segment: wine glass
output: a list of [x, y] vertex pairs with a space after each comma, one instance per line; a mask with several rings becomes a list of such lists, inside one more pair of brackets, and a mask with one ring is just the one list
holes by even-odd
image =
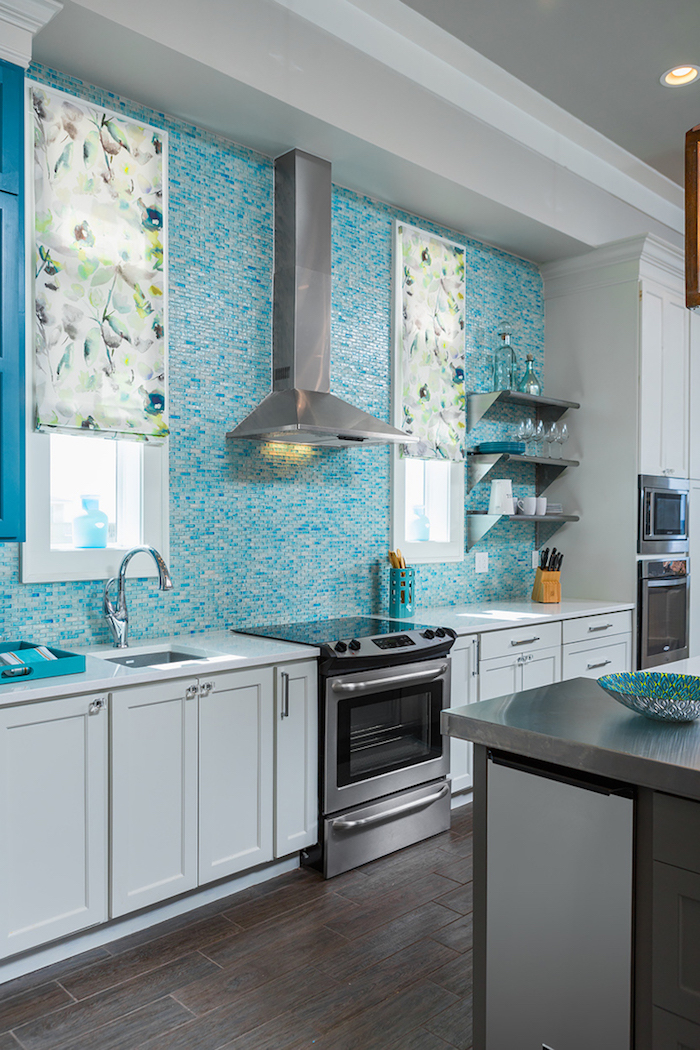
[[558, 423], [554, 422], [547, 428], [545, 437], [548, 447], [548, 454], [550, 458], [560, 458], [561, 454], [561, 447], [558, 443], [559, 433]]
[[559, 453], [559, 457], [562, 457], [563, 453], [563, 446], [569, 437], [568, 425], [564, 423], [560, 426], [557, 438]]
[[535, 444], [535, 455], [538, 457], [545, 457], [545, 451], [544, 445], [545, 439], [545, 429], [543, 421], [541, 419], [537, 424], [533, 437], [533, 441]]
[[518, 428], [518, 440], [525, 443], [525, 454], [528, 454], [528, 445], [533, 439], [535, 430], [535, 426], [532, 419], [528, 417], [528, 418], [520, 421]]

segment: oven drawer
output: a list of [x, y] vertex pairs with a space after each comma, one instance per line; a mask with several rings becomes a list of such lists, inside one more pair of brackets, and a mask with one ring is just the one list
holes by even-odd
[[571, 619], [563, 621], [563, 644], [567, 643], [603, 639], [608, 636], [632, 632], [632, 609], [619, 612]]
[[329, 878], [449, 829], [450, 825], [450, 787], [443, 778], [406, 791], [399, 792], [372, 803], [350, 809], [323, 820], [323, 837], [324, 877]]
[[480, 640], [480, 656], [482, 660], [557, 646], [561, 644], [561, 621], [540, 623], [530, 626], [505, 630], [499, 630], [482, 633]]

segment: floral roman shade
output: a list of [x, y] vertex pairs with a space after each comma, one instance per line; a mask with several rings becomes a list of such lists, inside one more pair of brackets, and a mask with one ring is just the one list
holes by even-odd
[[397, 376], [401, 409], [399, 425], [407, 432], [419, 437], [417, 443], [403, 447], [403, 455], [425, 459], [463, 460], [465, 455], [466, 415], [465, 370], [465, 247], [402, 223], [397, 223], [395, 231], [397, 314], [396, 334]]
[[164, 132], [31, 82], [28, 87], [33, 114], [34, 156], [34, 385], [37, 428], [159, 440], [168, 434], [166, 404], [166, 287], [164, 195], [167, 139]]

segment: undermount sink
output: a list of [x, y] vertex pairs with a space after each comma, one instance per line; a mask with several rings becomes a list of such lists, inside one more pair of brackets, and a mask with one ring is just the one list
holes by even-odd
[[144, 667], [165, 665], [175, 663], [194, 662], [208, 659], [203, 655], [197, 655], [169, 649], [164, 651], [142, 653], [136, 652], [114, 657], [103, 657], [106, 661], [130, 667]]

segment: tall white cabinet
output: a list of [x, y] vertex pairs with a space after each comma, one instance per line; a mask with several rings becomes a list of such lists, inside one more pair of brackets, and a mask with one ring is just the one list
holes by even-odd
[[691, 411], [691, 316], [684, 306], [684, 252], [649, 234], [616, 242], [577, 258], [551, 263], [544, 267], [546, 367], [545, 389], [567, 389], [567, 396], [586, 404], [586, 410], [567, 421], [571, 435], [566, 454], [581, 460], [576, 472], [564, 472], [551, 486], [547, 495], [572, 512], [585, 511], [583, 522], [567, 524], [557, 533], [556, 544], [565, 554], [565, 593], [582, 598], [636, 601], [637, 475], [641, 473], [686, 477], [692, 472], [692, 431], [698, 427]]

